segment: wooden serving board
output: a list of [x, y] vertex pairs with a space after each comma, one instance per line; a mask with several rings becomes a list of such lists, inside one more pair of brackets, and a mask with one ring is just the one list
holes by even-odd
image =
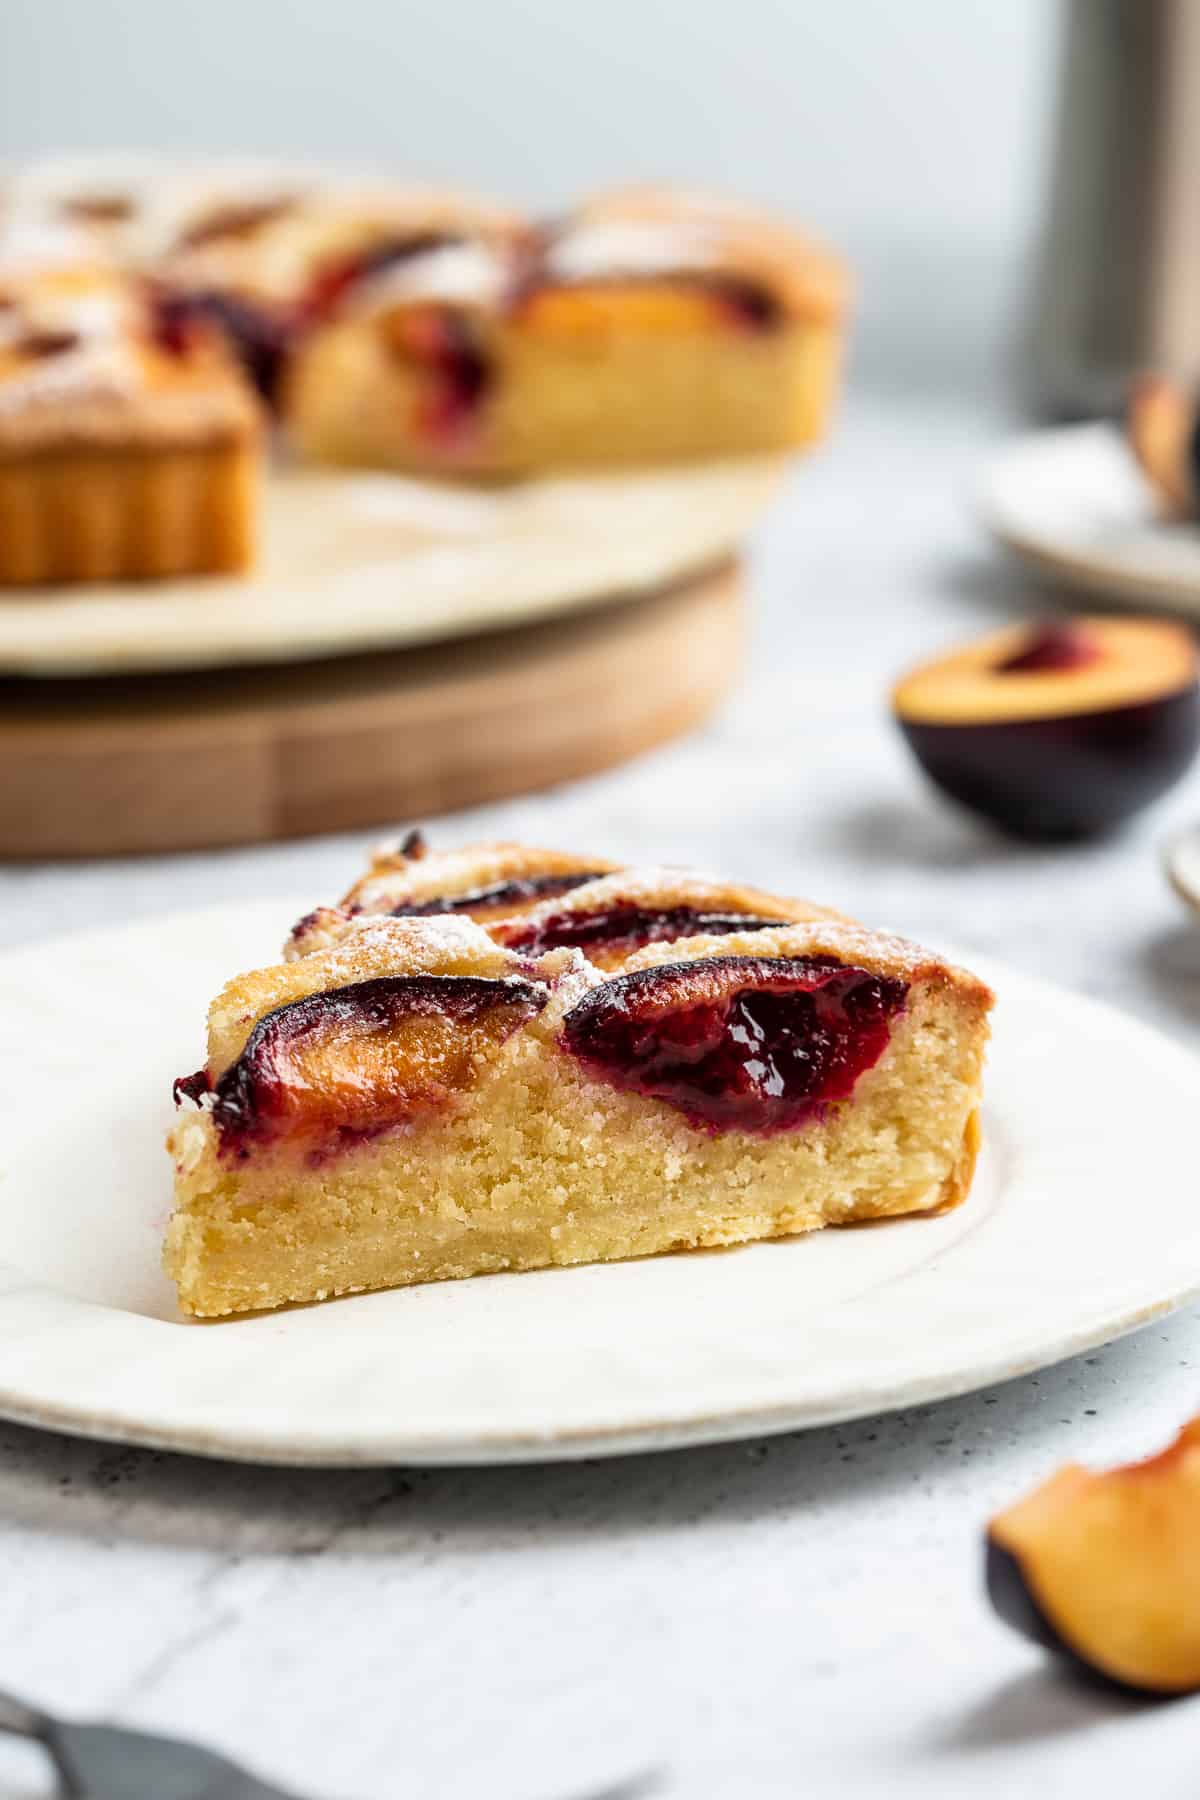
[[569, 618], [437, 645], [296, 664], [101, 678], [0, 680], [0, 855], [12, 858], [159, 852], [249, 843], [402, 821], [524, 792], [609, 767], [684, 732], [705, 717], [730, 687], [740, 662], [743, 610], [740, 569], [731, 558], [689, 581]]

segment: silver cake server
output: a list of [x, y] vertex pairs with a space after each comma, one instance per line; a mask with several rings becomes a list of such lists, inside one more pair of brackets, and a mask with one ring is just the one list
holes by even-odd
[[[294, 1793], [265, 1783], [223, 1757], [188, 1742], [112, 1726], [74, 1723], [50, 1715], [0, 1691], [0, 1731], [37, 1741], [45, 1747], [59, 1776], [62, 1794], [72, 1800], [300, 1800]], [[648, 1770], [578, 1800], [640, 1800], [659, 1784], [657, 1772]]]
[[0, 1730], [38, 1741], [44, 1746], [58, 1773], [62, 1793], [74, 1800], [299, 1800], [295, 1796], [253, 1777], [223, 1757], [186, 1742], [111, 1726], [73, 1723], [54, 1717], [0, 1692]]

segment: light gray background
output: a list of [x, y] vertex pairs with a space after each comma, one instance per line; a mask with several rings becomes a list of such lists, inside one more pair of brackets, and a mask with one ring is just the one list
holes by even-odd
[[558, 207], [591, 187], [649, 178], [722, 185], [784, 208], [848, 251], [863, 277], [858, 351], [865, 379], [967, 379], [987, 356], [1018, 294], [1020, 262], [1036, 213], [1059, 9], [1049, 0], [698, 0], [226, 0], [0, 0], [0, 153], [111, 145], [280, 152], [380, 163], [417, 177], [485, 187], [538, 206]]

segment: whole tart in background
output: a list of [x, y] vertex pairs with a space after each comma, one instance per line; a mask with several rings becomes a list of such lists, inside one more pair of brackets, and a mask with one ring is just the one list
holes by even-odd
[[981, 982], [913, 945], [861, 928], [818, 907], [671, 870], [586, 877], [598, 860], [489, 844], [425, 861], [409, 839], [401, 867], [375, 869], [349, 903], [381, 907], [303, 923], [287, 961], [234, 978], [211, 1005], [205, 1065], [175, 1085], [179, 1110], [169, 1141], [177, 1185], [164, 1256], [185, 1312], [215, 1316], [375, 1288], [738, 1243], [956, 1205], [969, 1191], [979, 1140], [978, 1112], [991, 994]]

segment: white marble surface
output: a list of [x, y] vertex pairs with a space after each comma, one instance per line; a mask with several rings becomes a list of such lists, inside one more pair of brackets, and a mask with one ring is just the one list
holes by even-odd
[[[553, 1800], [641, 1766], [660, 1767], [666, 1800], [791, 1796], [1115, 1795], [1150, 1786], [1164, 1800], [1196, 1791], [1196, 1706], [1153, 1707], [1079, 1687], [991, 1619], [980, 1593], [980, 1527], [990, 1512], [1062, 1459], [1115, 1459], [1155, 1445], [1200, 1404], [1200, 1316], [1187, 1312], [1087, 1358], [972, 1398], [837, 1429], [739, 1446], [556, 1468], [343, 1474], [258, 1471], [106, 1448], [0, 1426], [0, 1682], [51, 1704], [200, 1735], [319, 1800], [401, 1795], [428, 1800]], [[804, 892], [919, 936], [976, 947], [1113, 1000], [1193, 1042], [1200, 1022], [1200, 936], [1162, 882], [1156, 852], [1164, 833], [1200, 812], [1200, 772], [1117, 844], [1058, 852], [1013, 849], [941, 806], [906, 762], [882, 706], [889, 679], [905, 662], [1036, 600], [981, 544], [966, 506], [973, 469], [1000, 426], [968, 411], [896, 402], [852, 407], [833, 450], [801, 471], [755, 554], [756, 616], [749, 679], [723, 717], [698, 738], [606, 778], [437, 825], [438, 838], [507, 833], [624, 855], [698, 861]], [[10, 942], [247, 893], [334, 895], [355, 867], [363, 840], [336, 839], [247, 853], [0, 872], [0, 927]], [[0, 1800], [40, 1793], [26, 1757], [3, 1755]]]

